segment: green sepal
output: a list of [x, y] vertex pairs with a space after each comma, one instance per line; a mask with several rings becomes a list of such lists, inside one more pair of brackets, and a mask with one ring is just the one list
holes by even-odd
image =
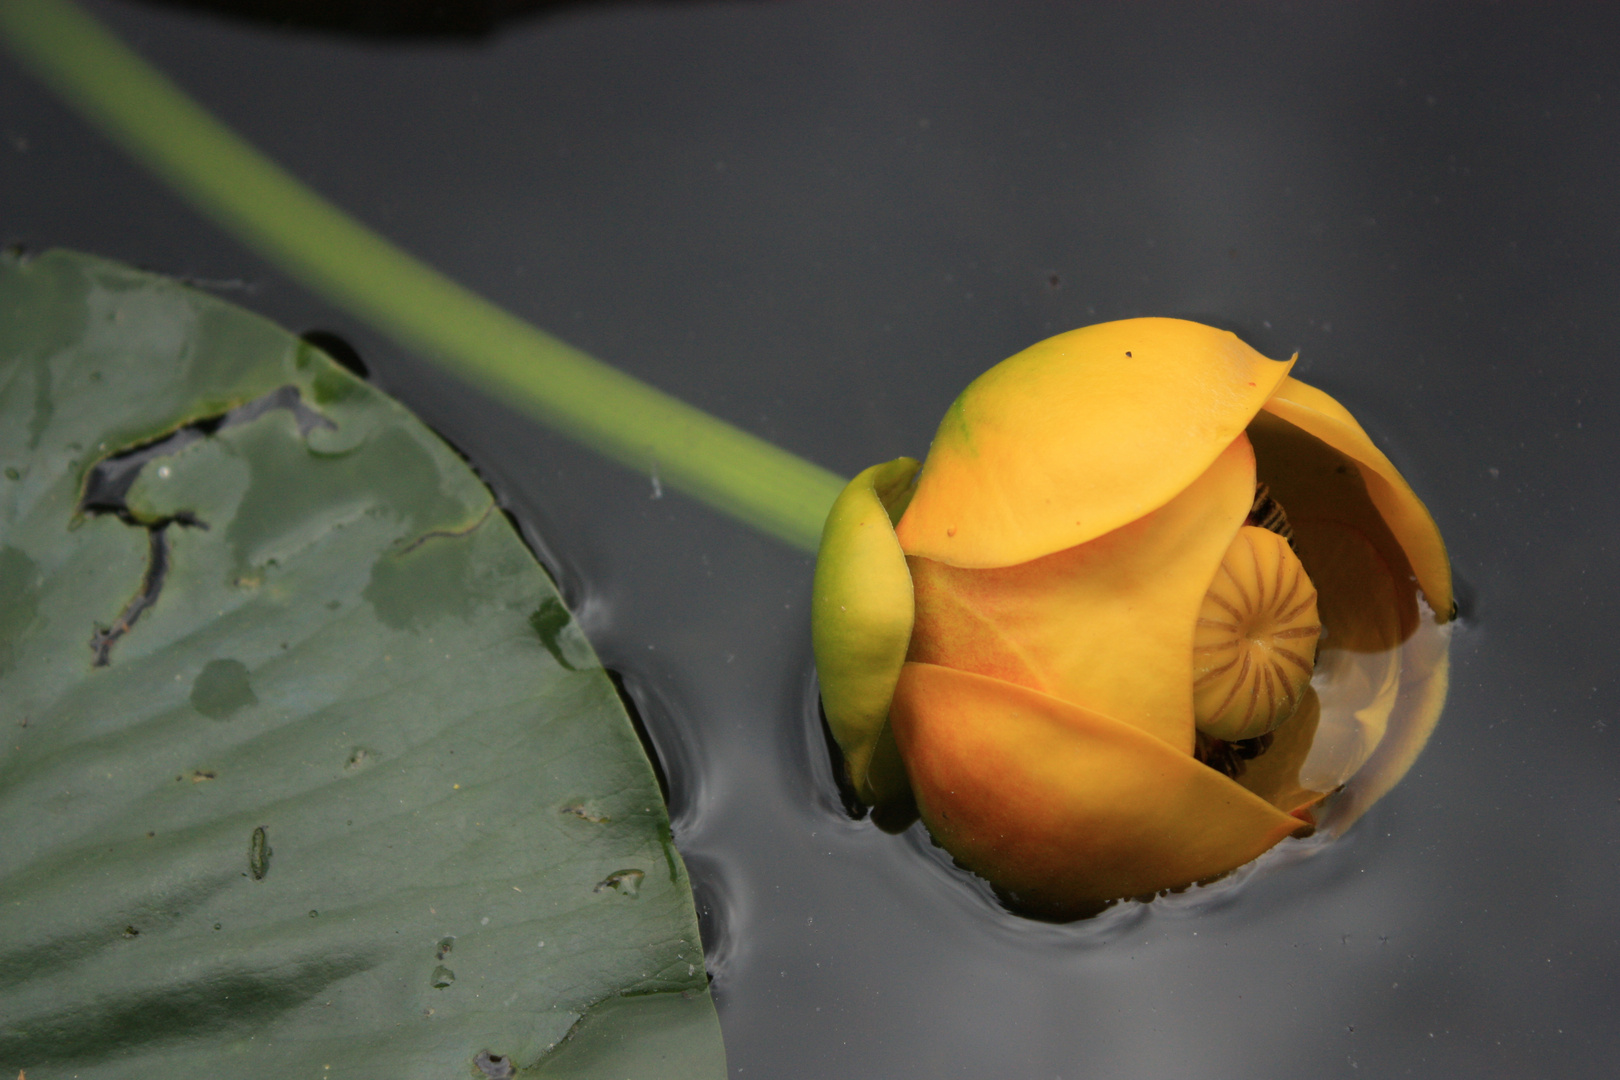
[[908, 650], [914, 618], [914, 601], [910, 571], [893, 527], [915, 490], [911, 483], [921, 465], [916, 460], [904, 457], [864, 470], [848, 484], [836, 500], [825, 522], [816, 567], [812, 608], [812, 636], [825, 712], [833, 735], [841, 747], [852, 784], [863, 802], [882, 804], [909, 795], [909, 784], [887, 723], [890, 703]]

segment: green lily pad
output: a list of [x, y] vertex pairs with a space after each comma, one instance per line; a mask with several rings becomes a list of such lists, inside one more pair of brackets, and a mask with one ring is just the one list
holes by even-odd
[[723, 1077], [726, 1070], [689, 888], [653, 773], [614, 689], [548, 579], [470, 469], [403, 408], [265, 320], [161, 278], [70, 252], [0, 260], [0, 837], [0, 1072], [50, 1076], [428, 1078], [530, 1076]]

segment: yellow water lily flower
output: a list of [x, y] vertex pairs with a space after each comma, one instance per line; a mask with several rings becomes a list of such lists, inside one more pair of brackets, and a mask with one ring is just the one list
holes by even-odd
[[1024, 909], [1063, 916], [1221, 876], [1291, 835], [1345, 828], [1404, 774], [1431, 733], [1445, 695], [1452, 596], [1449, 561], [1434, 521], [1403, 478], [1338, 401], [1288, 375], [1293, 361], [1270, 361], [1228, 332], [1182, 320], [1148, 318], [1090, 326], [1041, 342], [980, 375], [950, 407], [923, 466], [906, 457], [865, 470], [849, 484], [828, 515], [816, 568], [812, 629], [825, 713], [858, 796], [879, 809], [914, 806], [940, 845]]

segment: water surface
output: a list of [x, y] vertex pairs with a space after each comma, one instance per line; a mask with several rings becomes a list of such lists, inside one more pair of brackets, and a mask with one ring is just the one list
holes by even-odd
[[698, 884], [730, 1063], [736, 1077], [1605, 1076], [1612, 1074], [1620, 731], [1613, 718], [1616, 304], [1620, 20], [1603, 9], [1371, 5], [776, 4], [587, 5], [508, 22], [490, 38], [388, 40], [323, 35], [165, 8], [102, 2], [93, 9], [221, 117], [324, 194], [470, 288], [649, 382], [843, 474], [902, 453], [920, 455], [948, 401], [980, 370], [1044, 336], [1091, 322], [1152, 313], [1226, 325], [1272, 357], [1300, 351], [1299, 373], [1350, 406], [1426, 499], [1450, 545], [1464, 599], [1447, 714], [1412, 774], [1338, 845], [1274, 860], [1236, 886], [1062, 928], [1008, 917], [915, 833], [895, 838], [842, 813], [814, 713], [806, 617], [811, 561], [567, 443], [452, 382], [295, 284], [201, 220], [13, 67], [0, 64], [0, 241], [77, 247], [190, 278], [295, 330], [331, 330], [358, 347], [373, 376], [472, 458], [557, 572], [597, 647], [638, 698], [670, 777], [678, 841]]

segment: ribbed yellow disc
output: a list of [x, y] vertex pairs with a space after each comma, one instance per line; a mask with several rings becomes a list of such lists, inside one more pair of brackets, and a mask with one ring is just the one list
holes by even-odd
[[1194, 713], [1199, 731], [1227, 742], [1253, 738], [1275, 729], [1295, 713], [1311, 678], [1320, 626], [1316, 605], [1316, 590], [1284, 537], [1254, 526], [1243, 526], [1233, 540], [1203, 602], [1196, 627], [1193, 654]]

